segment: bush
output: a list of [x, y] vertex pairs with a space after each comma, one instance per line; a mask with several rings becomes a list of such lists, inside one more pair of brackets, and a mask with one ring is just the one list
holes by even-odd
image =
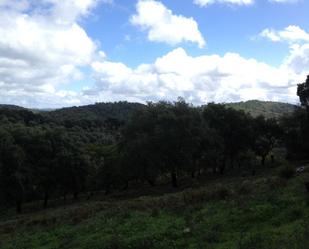
[[307, 205], [309, 206], [309, 180], [306, 180], [304, 183], [305, 188], [306, 192], [305, 194], [306, 200]]
[[286, 177], [281, 178], [279, 177], [274, 177], [267, 179], [267, 183], [270, 190], [276, 189], [280, 189], [285, 187], [287, 186], [287, 182]]
[[307, 193], [309, 194], [309, 181], [305, 181], [307, 182], [304, 182], [305, 188]]
[[252, 183], [248, 180], [244, 180], [246, 181], [243, 181], [237, 189], [238, 194], [244, 195], [249, 194], [253, 192], [253, 188]]
[[231, 195], [230, 191], [227, 187], [219, 185], [217, 188], [212, 194], [213, 199], [222, 200], [224, 200]]
[[256, 232], [257, 233], [251, 233], [247, 235], [243, 238], [242, 237], [238, 247], [240, 249], [260, 249], [271, 248], [272, 241], [269, 235]]
[[294, 167], [290, 165], [285, 165], [280, 169], [279, 173], [280, 177], [287, 179], [288, 179], [292, 178], [295, 174], [296, 172], [295, 167]]

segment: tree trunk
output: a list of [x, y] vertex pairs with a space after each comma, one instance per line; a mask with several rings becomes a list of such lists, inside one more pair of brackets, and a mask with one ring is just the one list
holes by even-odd
[[44, 199], [43, 208], [47, 208], [48, 204], [48, 202], [49, 196], [47, 192], [45, 192], [44, 197]]
[[219, 171], [220, 175], [224, 175], [226, 167], [227, 156], [224, 156], [224, 157], [221, 164], [219, 164]]
[[201, 173], [202, 170], [200, 166], [199, 164], [197, 172], [198, 173], [198, 177], [200, 177], [202, 172]]
[[266, 165], [265, 164], [266, 156], [262, 156], [261, 163], [262, 166]]
[[212, 166], [212, 170], [213, 174], [216, 174], [217, 172], [217, 166]]
[[155, 181], [150, 179], [147, 179], [147, 182], [151, 185], [149, 186], [154, 187], [155, 185]]
[[199, 167], [199, 160], [195, 158], [193, 161], [193, 165], [191, 173], [191, 177], [194, 178], [196, 177], [196, 172], [199, 170], [197, 170]]
[[220, 168], [220, 175], [224, 175], [225, 168], [226, 167], [222, 165]]
[[16, 200], [16, 210], [17, 214], [21, 214], [22, 210], [22, 201], [18, 200], [17, 202]]
[[219, 168], [219, 171], [221, 175], [224, 175], [226, 164], [225, 159], [224, 161]]
[[191, 173], [191, 176], [194, 180], [195, 176], [195, 172], [194, 169]]
[[231, 168], [232, 169], [234, 169], [234, 157], [231, 156], [230, 158]]
[[172, 185], [175, 189], [176, 188], [178, 187], [177, 176], [175, 171], [172, 171], [171, 174]]
[[108, 195], [110, 192], [110, 186], [112, 185], [108, 184], [107, 184], [105, 188], [105, 195]]
[[127, 180], [125, 181], [125, 185], [123, 189], [123, 190], [127, 190], [129, 187], [129, 180]]
[[239, 161], [237, 162], [238, 166], [238, 169], [241, 169], [241, 162]]
[[74, 191], [73, 196], [74, 200], [77, 200], [78, 198], [78, 192], [76, 191]]

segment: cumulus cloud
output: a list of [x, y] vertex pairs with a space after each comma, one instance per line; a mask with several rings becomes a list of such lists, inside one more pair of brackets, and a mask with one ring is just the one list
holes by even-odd
[[194, 0], [194, 3], [202, 7], [204, 7], [213, 4], [218, 3], [225, 4], [242, 5], [250, 5], [254, 3], [254, 0]]
[[[278, 100], [286, 102], [296, 102], [296, 84], [304, 80], [309, 68], [309, 47], [307, 33], [296, 26], [291, 26], [281, 31], [274, 31], [274, 39], [291, 41], [289, 54], [280, 67], [275, 67], [254, 59], [245, 58], [235, 53], [227, 53], [223, 56], [206, 54], [199, 56], [191, 56], [182, 48], [177, 48], [149, 63], [132, 68], [120, 62], [110, 61], [103, 51], [99, 51], [95, 43], [80, 25], [78, 20], [90, 14], [91, 9], [101, 2], [112, 3], [108, 0], [0, 0], [0, 102], [36, 107], [56, 107], [72, 105], [79, 105], [101, 101], [125, 100], [143, 102], [151, 100], [155, 101], [163, 99], [173, 100], [182, 95], [186, 100], [199, 105], [210, 101], [223, 102], [236, 101], [257, 98], [267, 100]], [[205, 43], [196, 22], [191, 18], [175, 15], [160, 2], [151, 0], [144, 0], [137, 3], [137, 12], [131, 19], [132, 23], [146, 29], [149, 40], [165, 42], [173, 45], [186, 41], [197, 43], [201, 48]], [[82, 79], [84, 67], [92, 69], [95, 84], [80, 91], [63, 90], [62, 84]]]
[[142, 102], [149, 100], [155, 101], [162, 99], [175, 100], [178, 96], [182, 96], [186, 99], [196, 104], [204, 104], [210, 101], [221, 102], [225, 102], [254, 99], [258, 99], [291, 102], [296, 102], [296, 83], [304, 77], [306, 71], [296, 72], [292, 69], [295, 62], [300, 63], [300, 55], [305, 48], [300, 49], [298, 54], [294, 51], [289, 58], [279, 67], [274, 67], [254, 59], [246, 59], [235, 53], [227, 53], [223, 56], [213, 55], [204, 55], [195, 57], [189, 56], [183, 48], [178, 48], [173, 50], [169, 53], [157, 59], [151, 64], [143, 64], [135, 68], [131, 68], [122, 63], [107, 61], [98, 61], [91, 64], [95, 73], [96, 85], [94, 89], [89, 89], [83, 94], [96, 98], [100, 98], [100, 93], [108, 94], [118, 100], [125, 99], [127, 95], [132, 99]]
[[[82, 75], [80, 68], [89, 65], [96, 50], [96, 45], [81, 26], [78, 24], [78, 20], [84, 16], [89, 14], [90, 9], [100, 2], [97, 0], [44, 0], [40, 1], [34, 0], [0, 0], [0, 101], [7, 104], [14, 96], [17, 101], [23, 99], [32, 102], [31, 98], [35, 98], [47, 101], [50, 96], [67, 98], [63, 94], [55, 90], [59, 84], [68, 82], [72, 80], [80, 79]], [[72, 93], [66, 93], [72, 97]]]
[[1, 0], [0, 3], [0, 8], [5, 8], [19, 10], [24, 10], [28, 8], [29, 8], [29, 4], [28, 0]]
[[268, 39], [274, 42], [285, 41], [292, 43], [299, 42], [309, 42], [309, 34], [298, 26], [292, 25], [291, 25], [283, 29], [278, 31], [273, 29], [267, 28], [263, 30], [260, 34], [260, 36]]
[[41, 0], [41, 6], [45, 7], [48, 6], [52, 5], [52, 8], [48, 8], [47, 10], [52, 18], [54, 20], [59, 23], [69, 24], [76, 21], [79, 17], [86, 16], [91, 13], [89, 11], [93, 8], [99, 3], [106, 3], [110, 4], [113, 3], [113, 0]]
[[291, 47], [290, 56], [288, 56], [284, 63], [284, 64], [298, 74], [303, 75], [307, 73], [308, 75], [309, 73], [309, 43], [307, 43], [302, 45], [296, 44], [295, 44]]
[[295, 3], [301, 1], [299, 0], [269, 0], [270, 2], [279, 3]]
[[131, 17], [130, 21], [133, 25], [140, 26], [144, 30], [148, 31], [148, 39], [151, 41], [168, 43], [169, 44], [174, 45], [178, 44], [182, 42], [190, 42], [197, 43], [199, 47], [205, 47], [205, 41], [200, 31], [199, 30], [197, 22], [192, 18], [188, 18], [181, 15], [176, 15], [162, 3], [158, 1], [152, 0], [139, 0], [136, 6], [137, 13]]
[[[251, 5], [255, 3], [255, 0], [194, 0], [193, 2], [201, 7], [206, 7], [213, 4], [226, 4], [231, 5], [246, 6]], [[295, 3], [301, 1], [299, 0], [268, 0], [269, 2], [278, 3]]]

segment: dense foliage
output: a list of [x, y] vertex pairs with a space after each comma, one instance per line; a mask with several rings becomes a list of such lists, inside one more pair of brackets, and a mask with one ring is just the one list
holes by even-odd
[[[263, 162], [280, 137], [278, 122], [274, 120], [267, 120], [262, 117], [254, 118], [244, 112], [233, 109], [217, 104], [210, 104], [201, 108], [193, 107], [180, 98], [176, 103], [162, 102], [142, 105], [123, 102], [111, 104], [97, 104], [92, 107], [73, 108], [51, 112], [35, 113], [25, 109], [0, 108], [0, 154], [1, 205], [15, 205], [18, 212], [22, 212], [22, 203], [35, 200], [43, 200], [43, 206], [47, 207], [49, 198], [65, 198], [69, 195], [78, 198], [79, 193], [103, 190], [108, 194], [113, 189], [127, 188], [130, 182], [148, 182], [151, 186], [155, 185], [158, 179], [165, 179], [168, 175], [173, 186], [178, 187], [178, 178], [189, 175], [193, 177], [204, 172], [210, 172], [224, 174], [226, 170], [242, 167], [245, 159], [255, 154], [261, 157]], [[254, 165], [246, 164], [247, 170], [254, 171]]]
[[[286, 148], [290, 158], [305, 159], [308, 155], [309, 142], [308, 109], [300, 108], [292, 114], [280, 119], [268, 118], [261, 116], [254, 117], [245, 111], [222, 104], [211, 103], [202, 107], [194, 107], [180, 98], [175, 102], [161, 102], [144, 105], [124, 102], [96, 104], [92, 106], [76, 107], [47, 112], [35, 112], [22, 108], [1, 106], [0, 114], [0, 206], [16, 206], [17, 212], [22, 212], [22, 203], [35, 200], [41, 200], [46, 208], [50, 199], [71, 196], [77, 199], [81, 192], [90, 194], [95, 191], [103, 191], [107, 194], [116, 189], [127, 189], [132, 182], [149, 183], [152, 187], [159, 181], [170, 181], [173, 187], [178, 187], [180, 178], [187, 177], [194, 178], [202, 174], [216, 174], [221, 175], [231, 172], [239, 173], [245, 171], [254, 176], [257, 166], [265, 164], [266, 160], [271, 164], [275, 164], [274, 148]], [[299, 85], [298, 93], [304, 106], [308, 104], [306, 100], [306, 83]]]

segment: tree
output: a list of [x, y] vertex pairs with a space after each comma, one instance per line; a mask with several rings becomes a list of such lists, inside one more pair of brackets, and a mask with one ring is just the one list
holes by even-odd
[[101, 189], [105, 190], [105, 194], [109, 194], [112, 184], [119, 183], [119, 178], [123, 178], [124, 172], [121, 171], [120, 165], [121, 157], [118, 146], [117, 144], [106, 145], [96, 144], [90, 144], [87, 149], [87, 153], [90, 158], [90, 163], [88, 166], [89, 178], [88, 176], [89, 183], [88, 190], [96, 190]]
[[284, 131], [284, 139], [285, 145], [287, 149], [288, 154], [287, 155], [289, 159], [308, 159], [309, 143], [309, 116], [306, 110], [300, 108], [295, 111], [293, 115], [285, 117], [281, 120], [281, 125]]
[[288, 152], [288, 156], [291, 158], [304, 159], [308, 159], [309, 143], [309, 75], [304, 83], [298, 84], [297, 93], [301, 103], [301, 105], [306, 108], [296, 110], [292, 116], [283, 118], [282, 122], [285, 130], [285, 141], [287, 148]]
[[297, 95], [298, 95], [302, 106], [306, 107], [308, 110], [309, 104], [309, 75], [308, 75], [305, 83], [298, 84], [297, 91]]
[[14, 138], [7, 132], [2, 130], [0, 132], [0, 167], [1, 165], [0, 174], [0, 188], [3, 195], [8, 202], [15, 202], [17, 214], [22, 212], [22, 203], [24, 202], [29, 186], [30, 178], [32, 173], [26, 165], [26, 161], [25, 154], [21, 147], [15, 144]]
[[213, 173], [217, 173], [218, 169], [223, 165], [223, 161], [225, 157], [224, 152], [224, 141], [222, 137], [220, 135], [217, 130], [208, 127], [204, 122], [201, 126], [202, 128], [199, 134], [200, 134], [200, 141], [198, 149], [199, 149], [199, 168], [207, 171], [211, 169]]
[[223, 151], [223, 155], [222, 162], [219, 168], [221, 174], [224, 174], [225, 170], [228, 162], [233, 169], [235, 160], [242, 151], [248, 150], [251, 146], [253, 142], [251, 121], [251, 117], [243, 111], [238, 111], [231, 108], [226, 108], [224, 105], [211, 103], [204, 107], [203, 116], [206, 123], [210, 128], [216, 130], [217, 134], [221, 137]]
[[255, 137], [255, 141], [253, 147], [253, 149], [257, 155], [261, 157], [261, 164], [264, 165], [265, 163], [266, 158], [272, 150], [274, 147], [276, 143], [281, 136], [282, 132], [277, 120], [273, 119], [265, 119], [265, 117], [261, 116], [259, 116], [253, 120], [254, 133]]
[[183, 171], [191, 171], [191, 168], [197, 144], [199, 116], [197, 111], [180, 98], [177, 102], [172, 103], [166, 102], [150, 103], [144, 108], [135, 113], [130, 120], [124, 130], [121, 145], [123, 154], [128, 167], [133, 174], [139, 178], [143, 178], [149, 182], [154, 182], [159, 173], [170, 175], [173, 187], [178, 187], [178, 175]]

